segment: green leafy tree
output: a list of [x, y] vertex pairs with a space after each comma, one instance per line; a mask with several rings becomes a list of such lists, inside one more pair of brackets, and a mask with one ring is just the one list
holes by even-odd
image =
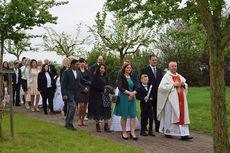
[[[225, 88], [224, 73], [224, 50], [227, 44], [230, 40], [230, 19], [229, 10], [225, 8], [227, 8], [226, 0], [186, 0], [182, 5], [182, 0], [148, 0], [144, 1], [140, 0], [121, 0], [117, 1], [113, 0], [107, 0], [106, 7], [111, 11], [115, 11], [121, 16], [126, 18], [127, 24], [132, 25], [140, 23], [144, 26], [151, 27], [156, 24], [169, 23], [170, 20], [175, 20], [179, 18], [188, 21], [193, 18], [204, 26], [207, 37], [209, 55], [210, 77], [210, 82], [211, 110], [212, 118], [214, 149], [214, 153], [226, 153], [230, 152], [229, 141], [227, 131], [226, 108]], [[224, 13], [226, 9], [228, 13]]]
[[[206, 35], [203, 26], [200, 24], [193, 23], [189, 26], [182, 21], [178, 20], [167, 27], [166, 31], [159, 33], [157, 42], [154, 45], [156, 49], [160, 51], [159, 54], [159, 61], [158, 65], [159, 65], [163, 68], [167, 68], [170, 61], [177, 61], [178, 65], [178, 69], [179, 73], [183, 74], [190, 86], [196, 86], [207, 85], [209, 84], [208, 77], [209, 79], [208, 62], [208, 51]], [[204, 62], [204, 56], [206, 60]], [[202, 73], [200, 72], [202, 67]]]
[[5, 51], [10, 54], [14, 55], [17, 59], [18, 60], [19, 60], [22, 53], [30, 51], [38, 51], [38, 48], [32, 47], [31, 41], [30, 43], [29, 41], [29, 37], [27, 38], [25, 38], [21, 40], [6, 40]]
[[71, 36], [64, 32], [60, 33], [60, 34], [55, 31], [54, 29], [50, 28], [45, 28], [46, 32], [47, 30], [47, 35], [44, 35], [43, 38], [43, 42], [42, 46], [44, 47], [45, 51], [50, 51], [55, 52], [59, 55], [67, 57], [85, 57], [85, 49], [84, 45], [87, 44], [88, 38], [89, 37], [84, 38], [80, 40], [80, 36], [82, 25], [83, 24], [78, 24], [77, 27], [77, 33], [75, 37], [73, 39]]
[[[68, 3], [68, 2], [63, 1], [61, 2], [57, 2], [54, 0], [6, 0], [1, 0], [0, 3], [0, 71], [2, 68], [2, 64], [4, 49], [5, 40], [16, 40], [21, 39], [26, 37], [24, 33], [20, 33], [20, 31], [31, 29], [36, 26], [41, 26], [47, 23], [56, 23], [57, 17], [52, 16], [52, 15], [49, 11], [50, 8]], [[2, 129], [1, 125], [2, 121], [2, 107], [0, 104], [0, 138], [2, 135]], [[1, 76], [0, 78], [0, 91], [2, 91], [2, 87], [3, 87], [2, 83], [3, 81]], [[2, 92], [0, 92], [0, 100], [3, 99], [2, 94]]]
[[96, 16], [96, 23], [97, 24], [92, 27], [90, 27], [90, 32], [92, 33], [97, 44], [101, 45], [106, 50], [115, 54], [118, 54], [120, 57], [120, 64], [121, 66], [126, 55], [135, 53], [136, 52], [142, 47], [148, 47], [154, 40], [154, 33], [153, 29], [151, 29], [147, 28], [143, 29], [139, 26], [132, 27], [128, 27], [124, 22], [123, 19], [118, 16], [118, 15], [114, 14], [114, 19], [111, 20], [112, 25], [110, 26], [106, 26], [106, 15], [107, 15], [105, 10], [103, 10], [103, 13], [98, 12]]

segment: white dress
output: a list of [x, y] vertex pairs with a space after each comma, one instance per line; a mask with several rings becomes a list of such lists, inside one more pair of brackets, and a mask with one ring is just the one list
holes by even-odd
[[[110, 129], [112, 131], [116, 131], [114, 132], [118, 131], [122, 131], [121, 124], [121, 117], [113, 114], [112, 112], [112, 117]], [[130, 131], [130, 120], [131, 119], [127, 118], [126, 129], [126, 131]], [[136, 131], [138, 129], [140, 129], [140, 125], [139, 124], [137, 116], [136, 119], [136, 123], [135, 127]], [[118, 91], [119, 92], [118, 88], [116, 88], [115, 93], [115, 95], [118, 95]]]
[[56, 83], [57, 88], [53, 101], [54, 111], [61, 111], [64, 105], [64, 103], [62, 97], [61, 90], [60, 77], [58, 77]]

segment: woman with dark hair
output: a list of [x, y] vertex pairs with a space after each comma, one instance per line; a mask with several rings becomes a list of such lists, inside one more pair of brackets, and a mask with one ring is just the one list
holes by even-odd
[[[6, 61], [4, 61], [2, 67], [3, 65], [2, 70], [9, 70], [9, 63]], [[4, 81], [7, 82], [8, 82], [8, 75], [6, 74], [4, 74]]]
[[135, 134], [135, 124], [137, 115], [136, 106], [136, 101], [134, 95], [135, 97], [136, 91], [136, 83], [135, 78], [131, 75], [132, 69], [131, 64], [125, 64], [122, 66], [121, 73], [118, 78], [118, 83], [120, 102], [115, 105], [114, 114], [120, 116], [121, 116], [122, 137], [122, 138], [126, 140], [128, 139], [127, 131], [126, 133], [126, 128], [127, 118], [130, 118], [130, 127], [131, 131], [130, 136], [131, 139], [136, 140], [138, 139]]
[[42, 98], [42, 102], [43, 106], [44, 114], [48, 115], [47, 108], [47, 98], [48, 100], [50, 112], [54, 112], [53, 107], [53, 102], [54, 94], [56, 87], [54, 78], [52, 76], [49, 71], [49, 67], [48, 64], [43, 64], [41, 71], [38, 76], [38, 90], [41, 94]]
[[110, 132], [108, 125], [108, 119], [112, 118], [111, 117], [111, 107], [104, 107], [103, 103], [102, 94], [107, 92], [105, 86], [109, 84], [108, 81], [106, 69], [106, 66], [103, 64], [99, 64], [94, 74], [90, 88], [89, 100], [88, 113], [88, 118], [90, 119], [94, 119], [96, 122], [96, 130], [97, 132], [101, 132], [100, 126], [99, 124], [99, 120], [104, 120], [104, 131], [106, 132]]
[[84, 83], [81, 84], [89, 90], [86, 92], [83, 91], [85, 90], [78, 90], [77, 92], [76, 101], [78, 104], [78, 125], [81, 126], [86, 126], [88, 125], [84, 122], [84, 118], [86, 114], [87, 104], [89, 101], [89, 92], [90, 78], [90, 74], [89, 69], [88, 71], [85, 67], [85, 59], [81, 58], [79, 60], [79, 65], [80, 65], [79, 69], [78, 69], [81, 74], [83, 79], [84, 79]]
[[[33, 111], [36, 111], [34, 110], [39, 111], [38, 104], [40, 96], [40, 92], [38, 90], [38, 77], [39, 69], [37, 67], [37, 61], [34, 59], [32, 59], [30, 63], [30, 68], [29, 66], [27, 73], [28, 73], [27, 77], [28, 75], [27, 82], [27, 87], [29, 91], [28, 93], [30, 94], [31, 98], [31, 111], [35, 112]], [[35, 109], [34, 106], [34, 99], [36, 95], [36, 100]]]

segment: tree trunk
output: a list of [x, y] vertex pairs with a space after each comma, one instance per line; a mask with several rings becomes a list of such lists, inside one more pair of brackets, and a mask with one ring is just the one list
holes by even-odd
[[4, 39], [0, 40], [0, 44], [1, 48], [0, 53], [0, 71], [2, 68], [3, 60], [4, 46], [4, 40], [2, 40]]
[[[2, 104], [3, 96], [3, 91], [2, 93], [3, 89], [3, 77], [4, 76], [0, 75], [0, 139], [2, 136], [2, 122], [3, 108], [3, 102]], [[1, 43], [0, 61], [0, 70], [2, 70], [3, 57], [4, 49], [4, 40], [1, 40], [0, 44]]]
[[125, 56], [121, 50], [120, 53], [120, 66], [121, 68], [123, 64], [124, 56]]
[[230, 152], [227, 127], [226, 112], [226, 106], [225, 91], [224, 70], [224, 50], [219, 47], [220, 42], [214, 37], [210, 38], [208, 42], [209, 48], [209, 55], [210, 75], [210, 86], [211, 106], [212, 122], [213, 132], [214, 152], [217, 153], [228, 153]]

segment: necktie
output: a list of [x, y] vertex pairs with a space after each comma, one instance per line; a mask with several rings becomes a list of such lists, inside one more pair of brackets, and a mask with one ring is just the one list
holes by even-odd
[[156, 73], [156, 69], [157, 68], [153, 67], [153, 71], [155, 78], [157, 77]]

